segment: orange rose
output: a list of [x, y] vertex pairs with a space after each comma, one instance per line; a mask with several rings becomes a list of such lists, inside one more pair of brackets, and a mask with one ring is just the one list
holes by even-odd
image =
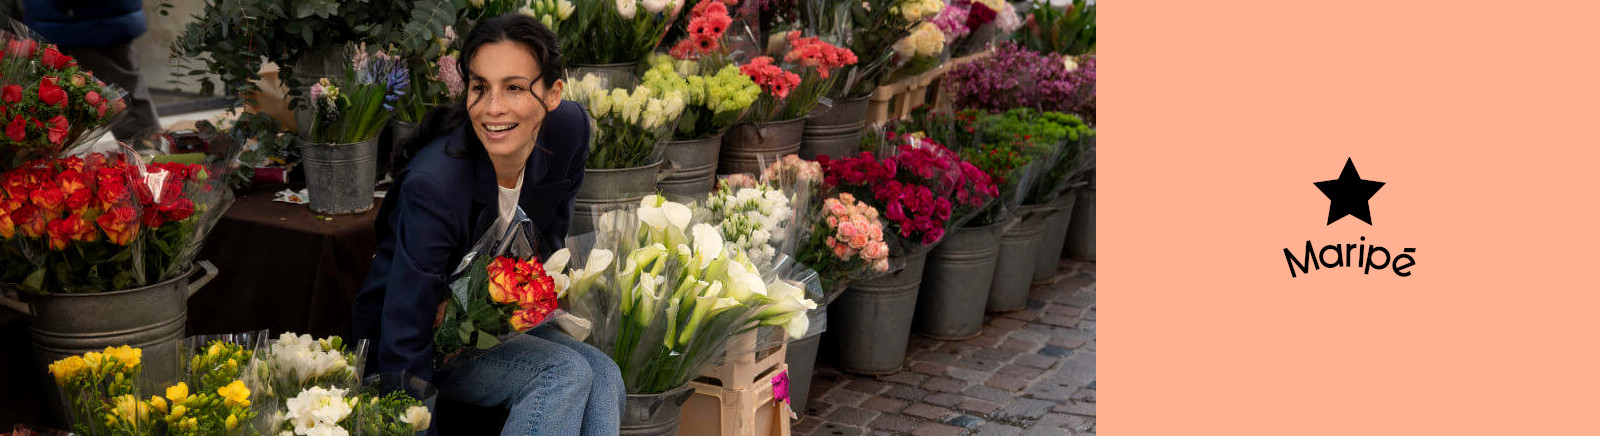
[[25, 235], [29, 237], [38, 237], [43, 236], [46, 232], [46, 227], [48, 222], [44, 213], [35, 206], [31, 205], [25, 205], [13, 212], [13, 219], [18, 221]]
[[0, 205], [0, 240], [10, 239], [15, 236], [16, 224], [11, 217], [11, 211]]
[[31, 192], [29, 197], [34, 204], [42, 211], [46, 213], [58, 213], [64, 208], [65, 196], [63, 192], [57, 187], [42, 187]]
[[93, 226], [80, 215], [75, 214], [68, 217], [49, 222], [47, 226], [47, 232], [50, 249], [59, 251], [67, 248], [72, 241], [92, 241], [95, 235]]
[[539, 276], [526, 283], [521, 293], [518, 303], [520, 307], [530, 310], [539, 310], [546, 313], [554, 310], [558, 306], [553, 277], [541, 274]]
[[100, 228], [106, 233], [108, 241], [118, 245], [127, 245], [137, 236], [140, 229], [135, 209], [128, 206], [117, 206], [106, 210], [96, 221]]
[[525, 276], [521, 275], [516, 270], [516, 264], [521, 262], [513, 258], [502, 257], [491, 261], [486, 269], [489, 276], [489, 291], [492, 300], [497, 303], [512, 303], [518, 301], [517, 292]]
[[535, 309], [527, 309], [518, 311], [514, 313], [510, 320], [511, 325], [518, 331], [525, 331], [538, 325], [544, 319], [548, 312], [542, 312]]

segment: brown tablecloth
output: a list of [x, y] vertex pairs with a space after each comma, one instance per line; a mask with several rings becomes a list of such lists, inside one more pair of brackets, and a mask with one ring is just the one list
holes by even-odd
[[373, 225], [378, 206], [366, 212], [352, 215], [320, 216], [306, 206], [272, 201], [275, 192], [289, 187], [283, 184], [240, 189], [234, 203], [210, 234], [198, 258], [212, 261], [219, 269], [218, 276], [189, 300], [189, 334], [208, 334], [270, 329], [274, 335], [286, 331], [318, 335], [348, 335], [354, 298], [367, 273], [376, 245]]

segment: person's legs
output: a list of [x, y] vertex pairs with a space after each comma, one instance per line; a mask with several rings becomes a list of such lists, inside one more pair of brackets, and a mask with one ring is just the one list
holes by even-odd
[[74, 58], [81, 67], [92, 72], [96, 78], [128, 91], [127, 104], [127, 119], [113, 128], [112, 133], [118, 141], [127, 141], [136, 139], [138, 135], [151, 133], [162, 127], [147, 88], [141, 77], [130, 42], [106, 47], [83, 47], [63, 48], [63, 52]]
[[625, 390], [620, 370], [611, 357], [591, 346], [576, 340], [561, 331], [554, 322], [549, 322], [533, 330], [530, 334], [564, 346], [579, 353], [588, 364], [593, 375], [593, 382], [583, 420], [582, 434], [586, 436], [614, 435], [618, 433], [620, 425], [620, 414], [625, 402]]
[[460, 356], [464, 360], [440, 370], [435, 381], [442, 397], [482, 406], [510, 406], [510, 413], [501, 435], [579, 435], [586, 404], [589, 400], [593, 377], [585, 358], [569, 347], [526, 334], [512, 337], [499, 346], [475, 356]]

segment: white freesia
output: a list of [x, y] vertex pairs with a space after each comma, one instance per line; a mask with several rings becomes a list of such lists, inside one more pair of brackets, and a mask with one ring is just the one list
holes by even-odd
[[431, 414], [426, 407], [420, 406], [411, 406], [406, 409], [405, 413], [399, 420], [411, 426], [412, 429], [418, 431], [427, 430], [431, 424]]
[[349, 417], [353, 409], [345, 398], [346, 390], [338, 388], [326, 389], [320, 386], [310, 388], [291, 398], [286, 401], [287, 412], [283, 419], [294, 427], [293, 433], [297, 435], [349, 435], [338, 423]]

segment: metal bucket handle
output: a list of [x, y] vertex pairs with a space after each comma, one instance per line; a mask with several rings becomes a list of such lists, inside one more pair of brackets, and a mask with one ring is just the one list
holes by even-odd
[[[199, 278], [189, 282], [187, 293], [185, 299], [189, 298], [211, 281], [217, 276], [219, 271], [210, 261], [203, 260], [196, 263], [204, 270], [204, 275]], [[0, 305], [28, 316], [34, 316], [34, 312], [30, 304], [8, 297], [10, 296], [0, 295]]]
[[655, 178], [655, 183], [659, 184], [663, 181], [669, 178], [678, 171], [678, 165], [669, 159], [663, 159]]

